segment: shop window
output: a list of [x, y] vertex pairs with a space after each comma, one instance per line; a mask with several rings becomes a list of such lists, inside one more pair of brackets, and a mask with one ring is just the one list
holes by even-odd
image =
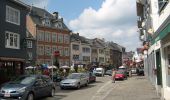
[[167, 52], [166, 51], [167, 55], [166, 53], [167, 57], [166, 59], [167, 63], [166, 61], [167, 73], [167, 84], [170, 88], [170, 46], [168, 46], [166, 50]]

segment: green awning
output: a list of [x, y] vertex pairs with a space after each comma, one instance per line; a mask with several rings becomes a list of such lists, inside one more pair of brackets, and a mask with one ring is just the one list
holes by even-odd
[[168, 24], [159, 34], [155, 39], [153, 39], [151, 43], [153, 44], [162, 39], [169, 33], [170, 33], [170, 24]]

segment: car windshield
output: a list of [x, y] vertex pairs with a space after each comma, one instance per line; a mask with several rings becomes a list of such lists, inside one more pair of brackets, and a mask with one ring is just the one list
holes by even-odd
[[117, 71], [116, 74], [123, 74], [123, 72], [121, 71]]
[[69, 79], [79, 79], [80, 78], [80, 74], [71, 74], [66, 78]]
[[15, 80], [10, 83], [13, 83], [16, 84], [14, 83], [19, 84], [26, 84], [24, 85], [30, 84], [35, 81], [36, 77], [32, 76], [22, 76], [15, 79]]
[[112, 72], [112, 70], [108, 70], [105, 72], [110, 73]]

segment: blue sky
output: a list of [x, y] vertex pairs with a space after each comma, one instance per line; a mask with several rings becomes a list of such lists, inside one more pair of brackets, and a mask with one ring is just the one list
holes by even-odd
[[112, 41], [119, 44], [123, 46], [128, 50], [126, 51], [134, 50], [132, 51], [136, 50], [136, 48], [141, 46], [141, 44], [139, 40], [139, 37], [137, 27], [136, 21], [137, 23], [136, 10], [136, 0], [22, 0], [25, 2], [29, 4], [33, 4], [35, 6], [42, 8], [44, 8], [51, 13], [55, 11], [59, 12], [59, 15], [64, 18], [64, 21], [69, 28], [74, 32], [78, 32], [79, 34], [88, 38], [103, 38], [107, 41]]
[[88, 7], [93, 7], [95, 9], [99, 9], [101, 5], [103, 0], [52, 0], [54, 1], [50, 1], [47, 8], [48, 8], [49, 12], [51, 12], [58, 11], [60, 15], [66, 19], [66, 20], [70, 20], [75, 18], [79, 16], [81, 12], [83, 12], [84, 9]]

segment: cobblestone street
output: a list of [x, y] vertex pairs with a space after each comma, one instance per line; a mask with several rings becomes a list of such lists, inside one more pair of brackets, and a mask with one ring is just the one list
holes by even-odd
[[126, 81], [119, 83], [119, 86], [113, 89], [110, 93], [104, 100], [160, 100], [160, 98], [157, 94], [155, 89], [144, 76], [134, 76], [130, 78]]

